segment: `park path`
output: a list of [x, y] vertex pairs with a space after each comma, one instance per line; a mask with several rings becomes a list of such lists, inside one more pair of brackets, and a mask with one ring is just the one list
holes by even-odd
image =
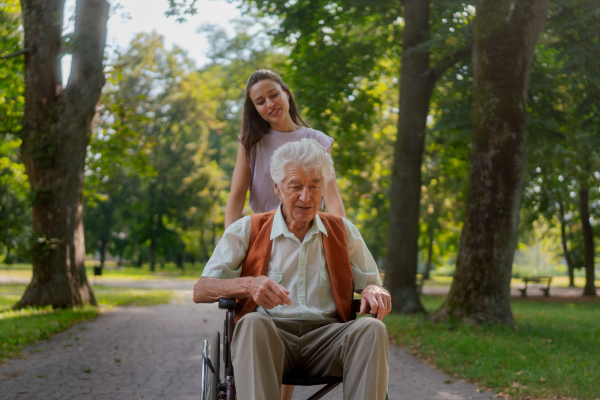
[[[201, 354], [202, 340], [208, 338], [213, 330], [222, 330], [223, 314], [215, 305], [196, 305], [191, 300], [191, 290], [178, 291], [176, 301], [164, 305], [149, 307], [121, 307], [105, 313], [96, 319], [79, 324], [55, 336], [50, 340], [40, 342], [25, 349], [26, 360], [8, 360], [5, 365], [0, 365], [0, 400], [49, 399], [75, 400], [136, 399], [199, 399]], [[390, 355], [390, 398], [400, 400], [447, 400], [492, 399], [491, 392], [478, 393], [474, 385], [462, 382], [443, 383], [449, 378], [431, 366], [422, 363], [400, 348], [392, 345]], [[310, 397], [319, 387], [298, 387], [293, 400]], [[342, 389], [338, 387], [324, 399], [342, 399]]]
[[[126, 280], [112, 280], [108, 278], [101, 277], [97, 278], [92, 276], [88, 278], [92, 284], [96, 283], [105, 286], [130, 287], [130, 288], [149, 289], [189, 290], [195, 281], [187, 279], [164, 278], [160, 279]], [[580, 297], [583, 292], [583, 287], [572, 288], [551, 286], [550, 293], [551, 297]], [[451, 286], [430, 286], [426, 284], [423, 288], [423, 294], [428, 295], [447, 295]], [[30, 278], [17, 277], [0, 274], [0, 284], [29, 284]], [[542, 297], [543, 293], [539, 288], [545, 288], [547, 285], [534, 283], [528, 285], [527, 297]], [[523, 287], [522, 283], [511, 286], [511, 297], [520, 298], [521, 294], [518, 289]], [[600, 287], [598, 287], [598, 293], [600, 296]]]

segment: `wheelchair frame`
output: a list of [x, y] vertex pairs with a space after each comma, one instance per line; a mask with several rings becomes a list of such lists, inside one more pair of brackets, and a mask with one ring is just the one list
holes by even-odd
[[[220, 382], [220, 333], [216, 330], [211, 336], [210, 349], [206, 339], [203, 343], [203, 360], [201, 388], [201, 400], [214, 400], [218, 399], [236, 400], [236, 393], [230, 346], [231, 340], [235, 326], [234, 311], [237, 300], [229, 298], [220, 298], [218, 308], [226, 310], [226, 317], [224, 322], [222, 358], [224, 363], [225, 381]], [[282, 377], [282, 385], [307, 386], [326, 385], [307, 400], [316, 400], [320, 399], [336, 387], [343, 381], [342, 377], [327, 376], [323, 377], [308, 377], [296, 375]], [[356, 319], [356, 315], [360, 310], [361, 300], [354, 299], [352, 303], [351, 320]], [[385, 399], [389, 400], [389, 389]], [[376, 319], [376, 314], [371, 315]], [[370, 313], [369, 307], [366, 313]]]

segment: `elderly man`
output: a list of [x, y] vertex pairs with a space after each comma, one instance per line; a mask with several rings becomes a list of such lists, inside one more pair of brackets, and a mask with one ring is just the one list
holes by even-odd
[[[283, 202], [278, 209], [271, 212], [244, 217], [227, 228], [194, 288], [194, 302], [199, 303], [215, 302], [222, 297], [237, 298], [236, 327], [232, 342], [232, 357], [238, 399], [279, 400], [282, 376], [298, 370], [309, 376], [341, 376], [344, 382], [344, 399], [385, 399], [388, 378], [388, 334], [382, 319], [392, 309], [389, 293], [382, 288], [376, 264], [356, 227], [346, 219], [318, 211], [326, 184], [335, 176], [331, 157], [319, 143], [310, 138], [282, 145], [272, 156], [270, 169], [275, 192]], [[355, 290], [361, 294], [361, 315], [369, 306], [377, 318], [361, 318], [350, 322], [351, 304]]]

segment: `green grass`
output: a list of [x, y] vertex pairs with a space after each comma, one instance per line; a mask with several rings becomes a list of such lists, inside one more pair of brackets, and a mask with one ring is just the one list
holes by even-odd
[[[204, 267], [204, 263], [185, 263], [183, 270], [174, 263], [156, 264], [156, 271], [151, 273], [149, 264], [145, 264], [140, 267], [126, 266], [117, 268], [116, 262], [106, 262], [101, 276], [95, 277], [93, 274], [93, 267], [99, 265], [99, 262], [91, 260], [85, 262], [88, 279], [93, 282], [102, 283], [103, 281], [120, 280], [145, 280], [169, 278], [197, 280], [202, 273]], [[30, 264], [0, 264], [0, 276], [8, 278], [31, 278], [32, 274], [32, 268]]]
[[9, 308], [20, 299], [26, 285], [9, 284], [11, 285], [0, 285], [0, 364], [6, 358], [19, 358], [23, 356], [22, 351], [23, 347], [48, 338], [54, 334], [62, 331], [77, 323], [100, 315], [106, 308], [129, 305], [146, 306], [168, 303], [173, 297], [173, 292], [169, 290], [148, 290], [95, 286], [94, 291], [97, 300], [101, 307], [86, 306], [82, 308], [62, 309], [54, 310], [50, 307], [42, 308], [29, 308], [17, 311], [13, 311]]
[[[583, 399], [600, 399], [600, 317], [600, 300], [566, 299], [545, 300], [514, 300], [512, 304], [513, 313], [521, 329], [513, 331], [503, 327], [475, 327], [455, 323], [433, 324], [420, 316], [389, 315], [385, 321], [393, 339], [426, 361], [437, 365], [442, 371], [459, 379], [466, 379], [491, 389], [508, 394], [512, 398], [553, 398], [561, 396]], [[443, 297], [424, 296], [423, 303], [430, 312], [441, 304]]]

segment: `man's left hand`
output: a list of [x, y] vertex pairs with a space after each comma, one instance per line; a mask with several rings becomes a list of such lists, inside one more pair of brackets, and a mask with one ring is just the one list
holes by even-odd
[[361, 301], [360, 314], [363, 315], [367, 310], [367, 306], [370, 306], [371, 312], [373, 314], [377, 314], [377, 319], [382, 320], [384, 316], [390, 313], [392, 307], [391, 302], [391, 298], [389, 292], [380, 286], [370, 285], [365, 288], [361, 293]]

